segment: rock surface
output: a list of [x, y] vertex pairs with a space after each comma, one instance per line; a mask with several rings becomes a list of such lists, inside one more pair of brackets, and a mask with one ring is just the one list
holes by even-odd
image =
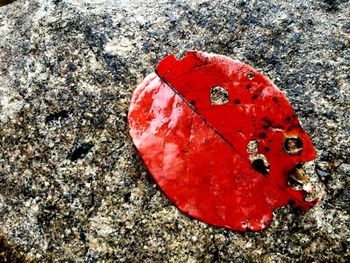
[[[39, 262], [49, 261], [88, 262], [104, 261], [133, 262], [323, 262], [328, 261], [345, 262], [349, 260], [350, 224], [349, 156], [350, 118], [350, 3], [346, 0], [276, 1], [167, 1], [58, 0], [54, 1], [18, 1], [0, 8], [0, 260]], [[152, 72], [158, 61], [166, 55], [174, 53], [180, 56], [187, 48], [227, 55], [251, 65], [269, 76], [287, 95], [313, 141], [318, 154], [312, 180], [319, 181], [321, 199], [317, 206], [305, 214], [299, 214], [288, 207], [275, 210], [272, 226], [267, 231], [242, 233], [212, 227], [181, 214], [162, 193], [146, 170], [129, 136], [126, 121], [128, 106], [135, 85], [147, 74]]]

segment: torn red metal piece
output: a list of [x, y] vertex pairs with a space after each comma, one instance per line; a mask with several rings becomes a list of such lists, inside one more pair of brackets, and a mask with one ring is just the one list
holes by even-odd
[[[128, 116], [130, 134], [148, 169], [159, 186], [181, 211], [195, 218], [215, 226], [224, 227], [236, 230], [260, 230], [268, 227], [272, 218], [273, 209], [290, 203], [304, 211], [314, 206], [317, 201], [305, 202], [306, 192], [302, 190], [296, 191], [287, 184], [289, 174], [303, 163], [315, 159], [315, 151], [311, 141], [300, 125], [297, 116], [283, 93], [266, 77], [249, 66], [224, 56], [193, 51], [189, 51], [184, 58], [177, 60], [173, 54], [162, 60], [156, 68], [156, 72], [149, 75], [138, 85], [133, 95]], [[223, 103], [216, 104], [210, 99], [214, 87], [220, 87], [228, 94]], [[257, 146], [254, 153], [247, 150], [247, 145], [253, 141]], [[263, 156], [264, 161], [258, 157]]]

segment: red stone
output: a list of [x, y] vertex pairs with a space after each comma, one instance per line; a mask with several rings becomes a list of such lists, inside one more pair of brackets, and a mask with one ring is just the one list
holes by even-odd
[[[283, 93], [266, 77], [249, 66], [224, 56], [193, 51], [189, 51], [183, 59], [178, 60], [172, 55], [162, 60], [156, 68], [156, 73], [151, 73], [137, 86], [131, 101], [128, 118], [130, 134], [148, 169], [159, 186], [181, 211], [195, 218], [212, 225], [238, 230], [260, 230], [268, 227], [272, 218], [273, 209], [290, 203], [304, 211], [314, 206], [317, 201], [309, 202], [304, 201], [307, 192], [294, 190], [287, 184], [288, 174], [296, 165], [315, 159], [315, 151], [311, 141], [306, 133], [300, 126], [297, 116]], [[270, 165], [269, 173], [263, 173], [253, 168], [246, 145], [252, 140], [258, 141], [258, 154], [264, 154]], [[211, 87], [223, 87], [228, 93], [228, 103], [220, 105], [212, 105], [210, 98]], [[298, 154], [290, 155], [284, 149], [284, 140], [289, 137], [299, 137], [304, 147]]]

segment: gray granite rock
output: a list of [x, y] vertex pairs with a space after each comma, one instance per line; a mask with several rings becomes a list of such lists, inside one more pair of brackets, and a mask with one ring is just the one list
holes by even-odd
[[[1, 7], [0, 14], [0, 259], [10, 261], [113, 262], [345, 262], [349, 260], [350, 223], [349, 212], [350, 190], [349, 138], [350, 50], [350, 4], [347, 0], [243, 1], [120, 1], [105, 0], [27, 1], [23, 0]], [[317, 206], [305, 214], [299, 214], [288, 207], [276, 209], [271, 227], [267, 231], [241, 233], [209, 226], [180, 213], [164, 195], [147, 172], [128, 134], [127, 123], [128, 105], [135, 85], [153, 70], [159, 60], [170, 53], [180, 56], [187, 48], [227, 55], [247, 63], [266, 74], [285, 92], [317, 148], [316, 172], [312, 169], [314, 183], [319, 186], [321, 198]]]

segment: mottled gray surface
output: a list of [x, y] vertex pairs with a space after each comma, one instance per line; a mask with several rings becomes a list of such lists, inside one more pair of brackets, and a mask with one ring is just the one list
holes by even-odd
[[[349, 158], [350, 4], [347, 0], [279, 1], [171, 1], [107, 1], [87, 0], [43, 1], [18, 1], [0, 8], [0, 251], [0, 255], [25, 255], [27, 261], [62, 261], [93, 262], [105, 260], [127, 262], [294, 262], [349, 261], [350, 221]], [[270, 77], [287, 95], [314, 142], [318, 155], [316, 162], [319, 175], [322, 179], [319, 204], [302, 216], [288, 207], [276, 209], [271, 227], [267, 231], [242, 233], [212, 227], [181, 214], [161, 192], [147, 172], [128, 134], [126, 122], [128, 106], [135, 85], [167, 54], [174, 53], [181, 55], [186, 48], [223, 54], [250, 64]]]

